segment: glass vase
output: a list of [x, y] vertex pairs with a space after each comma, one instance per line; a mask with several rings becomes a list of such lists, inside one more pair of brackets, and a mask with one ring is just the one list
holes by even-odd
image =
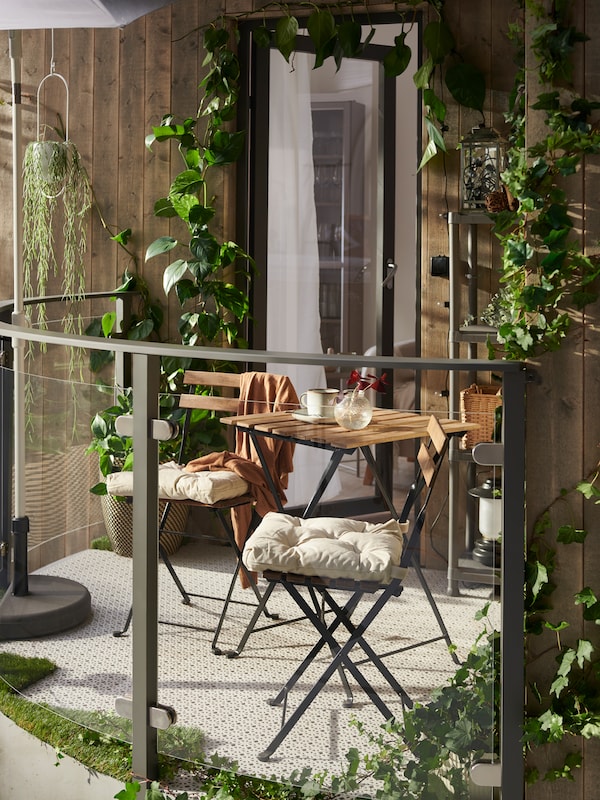
[[334, 415], [337, 423], [342, 427], [349, 430], [356, 430], [364, 428], [370, 423], [373, 413], [371, 402], [364, 392], [356, 389], [345, 394], [343, 398], [334, 408]]

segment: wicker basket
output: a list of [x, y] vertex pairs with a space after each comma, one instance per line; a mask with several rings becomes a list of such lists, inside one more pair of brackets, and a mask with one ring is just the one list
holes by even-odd
[[[105, 527], [115, 553], [127, 557], [132, 557], [133, 551], [132, 531], [133, 527], [133, 506], [131, 502], [117, 500], [109, 494], [101, 497]], [[161, 534], [160, 541], [168, 555], [175, 553], [181, 545], [183, 540], [181, 533], [172, 531], [185, 531], [189, 509], [182, 505], [176, 503], [171, 506], [165, 529]], [[165, 501], [159, 501], [159, 519], [163, 512]]]
[[474, 384], [460, 392], [460, 405], [461, 421], [478, 424], [479, 428], [468, 432], [462, 437], [460, 447], [464, 449], [470, 449], [479, 442], [492, 442], [496, 420], [495, 409], [502, 404], [501, 388], [496, 385], [481, 385]]

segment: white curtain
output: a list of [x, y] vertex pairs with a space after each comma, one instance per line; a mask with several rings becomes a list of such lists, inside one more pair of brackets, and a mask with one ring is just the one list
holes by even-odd
[[[293, 71], [278, 51], [271, 51], [270, 83], [268, 237], [267, 344], [267, 348], [276, 351], [321, 353], [319, 302], [319, 264], [314, 187], [310, 76], [313, 56], [296, 52]], [[317, 478], [329, 458], [329, 452], [298, 446], [288, 492], [288, 506], [303, 503], [310, 497], [316, 485]], [[269, 371], [288, 374], [299, 395], [307, 389], [327, 386], [322, 366], [268, 365]], [[339, 492], [339, 480], [336, 475], [325, 497], [331, 497]]]

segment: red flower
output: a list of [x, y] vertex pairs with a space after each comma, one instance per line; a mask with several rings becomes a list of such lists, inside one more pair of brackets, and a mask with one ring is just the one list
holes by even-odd
[[380, 378], [372, 374], [367, 374], [366, 376], [362, 376], [356, 369], [353, 369], [348, 380], [348, 386], [355, 386], [356, 391], [366, 391], [368, 388], [384, 394], [387, 389], [388, 383], [386, 380], [387, 373], [383, 373]]

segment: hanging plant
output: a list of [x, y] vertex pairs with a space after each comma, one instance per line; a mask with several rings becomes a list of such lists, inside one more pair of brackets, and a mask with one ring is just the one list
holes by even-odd
[[[25, 294], [42, 296], [46, 295], [49, 278], [62, 275], [61, 290], [66, 300], [73, 302], [83, 296], [85, 285], [85, 263], [88, 214], [91, 208], [92, 200], [89, 179], [75, 144], [68, 141], [35, 141], [26, 148], [23, 167], [23, 257]], [[40, 303], [37, 323], [46, 326], [45, 305]], [[72, 327], [67, 319], [67, 328]]]

